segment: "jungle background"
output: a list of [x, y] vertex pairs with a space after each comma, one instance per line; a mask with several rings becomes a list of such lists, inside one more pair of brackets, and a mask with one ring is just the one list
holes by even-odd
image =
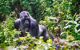
[[[5, 50], [9, 50], [11, 48], [15, 48], [12, 50], [17, 49], [25, 49], [26, 47], [26, 50], [57, 50], [58, 47], [58, 50], [62, 50], [64, 47], [64, 50], [75, 49], [75, 48], [80, 49], [80, 0], [0, 0], [0, 48]], [[31, 15], [31, 16], [37, 20], [39, 24], [43, 24], [43, 25], [47, 26], [47, 27], [50, 33], [51, 31], [52, 33], [55, 37], [57, 33], [58, 34], [59, 32], [60, 36], [58, 39], [60, 38], [61, 39], [65, 41], [61, 44], [60, 45], [58, 41], [57, 44], [53, 41], [50, 39], [46, 41], [48, 42], [44, 42], [41, 36], [39, 39], [36, 39], [30, 36], [30, 34], [29, 34], [25, 37], [20, 37], [16, 39], [15, 38], [16, 33], [17, 35], [20, 34], [20, 31], [17, 31], [14, 27], [14, 23], [17, 18], [19, 18], [19, 13], [23, 10], [27, 10]], [[21, 42], [21, 45], [18, 45], [19, 42]], [[60, 46], [55, 46], [58, 45]]]

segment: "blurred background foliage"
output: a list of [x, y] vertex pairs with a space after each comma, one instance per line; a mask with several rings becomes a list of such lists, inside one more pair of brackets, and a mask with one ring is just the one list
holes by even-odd
[[[39, 24], [43, 24], [43, 25], [47, 26], [48, 30], [53, 33], [54, 36], [56, 36], [56, 34], [60, 34], [60, 38], [64, 39], [70, 42], [77, 41], [79, 41], [80, 39], [80, 0], [0, 0], [0, 47], [2, 47], [12, 45], [12, 43], [14, 44], [15, 35], [19, 35], [20, 33], [20, 32], [15, 30], [14, 28], [14, 24], [15, 18], [16, 20], [19, 16], [19, 14], [22, 10], [26, 10], [29, 11], [29, 12], [31, 15], [33, 17], [37, 20]], [[43, 50], [46, 49], [46, 50], [49, 49], [51, 50], [52, 48], [56, 48], [55, 47], [48, 45], [53, 43], [49, 43], [49, 44], [42, 41], [36, 39], [36, 40], [33, 40], [33, 39], [29, 37], [26, 39], [30, 38], [30, 40], [27, 41], [33, 41], [29, 43], [33, 44], [29, 46], [33, 47], [33, 48], [36, 50], [40, 50], [37, 48], [42, 48]], [[34, 48], [33, 46], [35, 45], [35, 41], [36, 41], [36, 47]], [[37, 43], [38, 41], [42, 43], [39, 44]], [[46, 46], [46, 47], [44, 46], [45, 44]], [[22, 41], [24, 41], [23, 39]], [[16, 42], [18, 42], [17, 40]], [[29, 44], [28, 42], [27, 44]], [[79, 44], [80, 46], [80, 43]], [[46, 48], [47, 47], [49, 48]]]

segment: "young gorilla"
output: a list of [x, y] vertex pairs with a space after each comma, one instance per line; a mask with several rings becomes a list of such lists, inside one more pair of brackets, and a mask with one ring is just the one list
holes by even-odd
[[28, 32], [34, 37], [38, 37], [43, 36], [43, 39], [46, 40], [47, 40], [49, 36], [48, 33], [47, 28], [46, 27], [42, 25], [38, 25], [37, 21], [33, 18], [32, 18], [28, 12], [26, 11], [22, 11], [20, 14], [20, 18], [15, 21], [14, 25], [16, 29], [21, 31], [21, 35], [19, 36], [25, 36], [25, 33]]

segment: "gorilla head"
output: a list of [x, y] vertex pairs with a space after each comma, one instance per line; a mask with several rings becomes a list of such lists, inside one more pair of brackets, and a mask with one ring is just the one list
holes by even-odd
[[20, 14], [20, 18], [29, 18], [30, 17], [29, 12], [25, 11], [22, 11]]

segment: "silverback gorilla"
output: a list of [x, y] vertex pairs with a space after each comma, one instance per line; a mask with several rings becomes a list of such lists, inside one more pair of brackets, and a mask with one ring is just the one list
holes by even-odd
[[26, 11], [22, 11], [19, 15], [20, 15], [19, 19], [16, 20], [14, 24], [14, 26], [16, 29], [21, 31], [21, 35], [19, 36], [25, 36], [26, 32], [28, 32], [32, 35], [30, 36], [37, 37], [43, 36], [43, 39], [46, 40], [47, 40], [49, 36], [48, 33], [47, 28], [46, 27], [42, 25], [38, 25], [37, 21], [29, 14], [30, 13]]

